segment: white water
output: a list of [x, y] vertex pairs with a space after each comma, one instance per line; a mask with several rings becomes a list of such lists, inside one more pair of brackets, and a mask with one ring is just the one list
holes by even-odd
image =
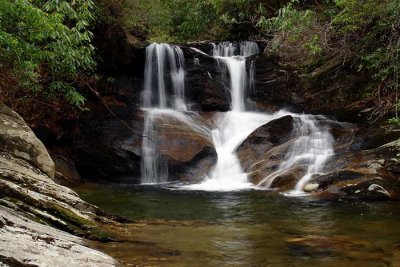
[[[210, 174], [205, 179], [203, 183], [186, 186], [184, 187], [188, 189], [214, 191], [227, 191], [244, 189], [254, 187], [253, 183], [249, 183], [247, 175], [243, 170], [236, 154], [236, 150], [245, 139], [256, 129], [277, 116], [250, 112], [246, 112], [245, 103], [246, 90], [249, 85], [247, 76], [252, 77], [254, 82], [254, 73], [247, 74], [246, 65], [246, 57], [259, 53], [257, 44], [252, 42], [244, 42], [237, 44], [224, 42], [219, 44], [213, 44], [213, 57], [217, 59], [219, 65], [223, 64], [229, 72], [224, 74], [229, 77], [229, 86], [231, 98], [231, 111], [219, 115], [215, 122], [216, 127], [212, 132], [213, 141], [218, 157], [217, 163]], [[255, 71], [253, 66], [249, 71]]]
[[147, 112], [145, 119], [142, 144], [142, 152], [141, 173], [142, 177], [141, 179], [141, 183], [146, 184], [154, 184], [166, 182], [168, 177], [168, 167], [167, 163], [161, 157], [159, 149], [159, 133], [155, 129], [155, 125], [157, 117], [155, 113], [151, 110]]
[[[144, 90], [142, 94], [142, 106], [145, 108], [156, 108], [163, 109], [170, 108], [174, 110], [185, 111], [187, 108], [184, 100], [185, 86], [185, 65], [184, 56], [182, 50], [177, 46], [153, 43], [146, 48], [145, 78], [144, 85]], [[167, 86], [169, 82], [172, 86], [173, 91], [171, 97], [173, 103], [168, 103], [168, 97]]]
[[[145, 112], [144, 127], [142, 144], [141, 183], [163, 183], [168, 181], [168, 166], [166, 161], [161, 157], [160, 148], [159, 132], [156, 131], [155, 125], [157, 121], [162, 120], [162, 114], [168, 112], [168, 110], [177, 111], [187, 111], [187, 106], [184, 100], [185, 94], [185, 64], [183, 52], [179, 47], [166, 44], [159, 44], [155, 43], [150, 45], [146, 48], [146, 58], [144, 78], [144, 88], [141, 98], [141, 103]], [[170, 83], [172, 91], [167, 87]], [[172, 117], [174, 113], [170, 113]]]
[[[294, 124], [293, 142], [289, 147], [283, 162], [279, 166], [278, 170], [263, 179], [257, 186], [263, 188], [270, 188], [275, 179], [279, 176], [291, 171], [294, 167], [304, 166], [305, 170], [305, 174], [303, 176], [296, 184], [294, 189], [286, 194], [294, 196], [299, 195], [304, 195], [303, 189], [307, 182], [316, 174], [322, 174], [324, 170], [324, 166], [327, 160], [334, 154], [333, 145], [333, 138], [328, 129], [318, 125], [318, 119], [316, 116], [308, 115], [302, 115], [297, 117], [298, 121]], [[296, 114], [291, 114], [292, 116], [296, 116]], [[324, 119], [322, 116], [320, 119]]]
[[[182, 51], [178, 47], [165, 44], [153, 44], [148, 47], [145, 72], [145, 84], [142, 99], [142, 105], [145, 109], [147, 116], [145, 120], [144, 135], [148, 137], [143, 139], [142, 183], [162, 183], [168, 181], [168, 167], [166, 161], [160, 157], [160, 146], [154, 124], [158, 121], [167, 120], [172, 118], [186, 124], [194, 130], [213, 140], [218, 157], [217, 163], [210, 174], [205, 177], [203, 183], [181, 186], [185, 189], [215, 191], [227, 191], [251, 188], [269, 189], [276, 177], [284, 174], [297, 166], [304, 166], [305, 170], [304, 174], [298, 181], [295, 188], [287, 194], [296, 196], [304, 194], [303, 188], [314, 174], [323, 173], [324, 166], [329, 157], [333, 155], [333, 139], [328, 129], [320, 126], [316, 117], [309, 115], [300, 115], [282, 111], [272, 114], [250, 112], [246, 108], [246, 100], [248, 92], [254, 90], [255, 84], [255, 66], [254, 61], [246, 62], [259, 52], [257, 44], [253, 42], [231, 43], [225, 42], [218, 44], [213, 44], [212, 54], [221, 70], [223, 77], [227, 80], [231, 98], [231, 111], [219, 114], [214, 119], [215, 126], [212, 130], [209, 124], [203, 123], [199, 114], [192, 112], [188, 116], [187, 106], [184, 100], [185, 80], [184, 60]], [[256, 186], [250, 183], [240, 164], [236, 151], [242, 142], [261, 125], [286, 115], [291, 115], [297, 118], [292, 143], [289, 147], [286, 156], [277, 171], [266, 177]], [[173, 90], [172, 95], [168, 95], [168, 84], [171, 84]]]

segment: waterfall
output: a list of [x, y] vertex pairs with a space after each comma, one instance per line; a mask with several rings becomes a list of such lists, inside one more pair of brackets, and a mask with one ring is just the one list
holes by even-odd
[[305, 173], [301, 179], [296, 184], [294, 189], [287, 194], [289, 195], [300, 195], [304, 194], [303, 189], [307, 182], [316, 174], [322, 174], [324, 169], [324, 165], [329, 158], [334, 154], [333, 143], [333, 138], [328, 129], [317, 124], [319, 119], [326, 119], [322, 117], [319, 118], [311, 115], [300, 115], [295, 123], [293, 135], [294, 137], [293, 143], [289, 146], [284, 159], [276, 171], [271, 174], [258, 183], [257, 187], [270, 188], [274, 180], [279, 176], [283, 175], [297, 167], [305, 167]]
[[[202, 122], [201, 116], [197, 113], [188, 110], [185, 101], [185, 64], [182, 50], [177, 46], [165, 44], [151, 44], [146, 50], [145, 82], [142, 94], [142, 106], [146, 114], [142, 147], [142, 183], [160, 183], [168, 181], [168, 165], [161, 155], [161, 144], [159, 128], [155, 125], [161, 121], [166, 121], [172, 118], [187, 125], [192, 129], [212, 140], [218, 156], [216, 165], [201, 183], [181, 186], [185, 189], [222, 191], [227, 190], [236, 190], [248, 188], [270, 188], [275, 178], [288, 172], [295, 167], [300, 167], [304, 169], [304, 174], [298, 181], [295, 187], [288, 195], [302, 195], [304, 186], [316, 174], [323, 173], [326, 161], [334, 154], [333, 145], [333, 139], [328, 128], [322, 126], [319, 122], [323, 117], [295, 114], [282, 110], [273, 114], [253, 112], [245, 105], [249, 92], [254, 91], [255, 85], [255, 69], [254, 56], [260, 53], [258, 46], [255, 42], [240, 42], [236, 43], [222, 42], [217, 44], [212, 44], [212, 51], [210, 55], [215, 59], [221, 73], [221, 79], [230, 93], [230, 111], [216, 114], [212, 126]], [[250, 183], [247, 174], [244, 172], [235, 151], [251, 133], [264, 124], [289, 114], [295, 118], [295, 123], [291, 141], [283, 161], [279, 166], [278, 170], [266, 177], [256, 186]], [[192, 49], [199, 53], [206, 54], [198, 49]]]
[[259, 50], [258, 45], [254, 42], [247, 41], [238, 43], [223, 42], [218, 44], [213, 44], [212, 56], [218, 61], [218, 64], [223, 64], [228, 69], [228, 73], [223, 73], [228, 76], [230, 81], [229, 88], [231, 92], [231, 111], [245, 111], [245, 99], [247, 96], [247, 92], [249, 89], [253, 89], [254, 85], [255, 75], [254, 60], [251, 61], [251, 67], [247, 73], [246, 66], [247, 57], [258, 54]]
[[[161, 111], [169, 109], [177, 111], [186, 111], [187, 107], [185, 100], [185, 64], [183, 52], [178, 46], [153, 43], [146, 48], [146, 58], [144, 76], [144, 89], [141, 96], [141, 104], [145, 112], [144, 127], [142, 144], [141, 183], [162, 183], [168, 181], [168, 169], [167, 162], [161, 158], [160, 151], [160, 146], [155, 125], [160, 118]], [[172, 87], [172, 91], [168, 90]]]
[[[184, 56], [182, 50], [177, 46], [165, 44], [161, 44], [153, 43], [146, 48], [146, 53], [144, 89], [142, 95], [142, 107], [147, 108], [155, 108], [164, 109], [169, 108], [174, 110], [185, 111], [187, 108], [184, 100], [185, 94], [185, 65]], [[173, 92], [172, 90], [173, 99], [172, 103], [168, 103], [168, 90], [169, 84], [172, 85]]]
[[155, 125], [157, 118], [156, 113], [152, 111], [148, 111], [145, 118], [142, 145], [142, 152], [141, 173], [142, 177], [141, 179], [141, 183], [146, 184], [162, 183], [167, 181], [168, 175], [168, 167], [167, 162], [162, 159], [160, 153], [159, 146], [160, 148], [160, 142], [158, 133], [155, 130]]
[[[246, 68], [247, 57], [258, 54], [260, 50], [255, 42], [245, 42], [235, 43], [223, 42], [218, 44], [213, 44], [212, 56], [216, 59], [224, 76], [228, 77], [231, 100], [231, 111], [219, 115], [216, 119], [215, 123], [216, 127], [212, 132], [213, 141], [218, 157], [216, 165], [209, 175], [205, 179], [203, 183], [187, 186], [186, 188], [201, 190], [216, 190], [220, 191], [229, 190], [235, 190], [254, 187], [248, 180], [247, 174], [243, 172], [240, 162], [235, 152], [238, 147], [252, 132], [275, 116], [250, 112], [246, 112], [245, 102], [246, 92], [247, 88], [251, 86], [254, 81], [254, 66], [247, 70]], [[227, 73], [223, 72], [226, 69]]]

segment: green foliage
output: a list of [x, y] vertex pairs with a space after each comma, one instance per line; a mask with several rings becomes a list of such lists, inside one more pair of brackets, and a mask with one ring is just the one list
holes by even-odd
[[96, 65], [93, 60], [94, 48], [91, 44], [93, 36], [89, 30], [89, 26], [93, 19], [92, 11], [95, 4], [90, 0], [75, 0], [71, 1], [63, 0], [36, 1], [22, 0], [3, 0], [0, 4], [0, 62], [11, 67], [20, 78], [20, 86], [35, 91], [42, 91], [44, 95], [51, 97], [64, 96], [67, 101], [77, 106], [81, 106], [84, 101], [83, 96], [78, 93], [73, 85], [77, 76], [92, 71]]
[[400, 125], [400, 118], [396, 118], [395, 117], [391, 118], [388, 120], [389, 124], [393, 125], [394, 126], [399, 127]]
[[126, 30], [135, 29], [144, 29], [148, 34], [148, 40], [155, 42], [184, 42], [196, 40], [207, 36], [213, 33], [214, 27], [216, 25], [217, 17], [216, 8], [212, 0], [155, 0], [151, 1], [143, 0], [126, 0], [125, 10], [123, 18], [123, 24]]

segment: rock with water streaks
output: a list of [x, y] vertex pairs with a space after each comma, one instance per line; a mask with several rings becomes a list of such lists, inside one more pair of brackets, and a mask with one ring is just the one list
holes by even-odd
[[[264, 124], [251, 134], [238, 148], [237, 153], [243, 168], [248, 174], [250, 179], [254, 184], [258, 184], [262, 179], [266, 177], [271, 173], [277, 170], [285, 155], [291, 143], [294, 117], [287, 115]], [[286, 179], [289, 183], [293, 183], [292, 179], [294, 175], [288, 174], [280, 180], [279, 184], [283, 186], [282, 181]]]
[[329, 161], [326, 169], [329, 170], [325, 175], [315, 175], [309, 182], [309, 184], [318, 184], [318, 188], [311, 190], [313, 194], [319, 197], [329, 199], [348, 198], [372, 200], [379, 199], [398, 199], [400, 196], [400, 162], [399, 158], [400, 154], [400, 144], [398, 140], [372, 149], [357, 151], [352, 151], [336, 155]]
[[[199, 116], [191, 117], [183, 117], [178, 115], [178, 117], [164, 115], [155, 119], [154, 128], [155, 129], [158, 146], [162, 159], [166, 161], [168, 165], [168, 169], [170, 173], [170, 179], [175, 180], [194, 182], [200, 180], [209, 172], [216, 161], [216, 152], [212, 143], [212, 139], [209, 128], [211, 127], [207, 120]], [[151, 142], [156, 140], [149, 140]]]

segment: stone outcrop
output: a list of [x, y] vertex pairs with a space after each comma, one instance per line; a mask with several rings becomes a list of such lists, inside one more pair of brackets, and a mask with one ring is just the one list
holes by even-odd
[[[365, 199], [369, 200], [382, 199], [400, 199], [400, 160], [398, 159], [400, 154], [399, 131], [388, 130], [381, 128], [366, 128], [347, 123], [340, 123], [326, 119], [320, 122], [329, 128], [335, 140], [334, 147], [335, 155], [329, 159], [325, 167], [324, 175], [314, 175], [304, 187], [305, 191], [317, 197], [332, 200], [343, 198]], [[285, 116], [265, 124], [252, 133], [242, 144], [237, 151], [242, 166], [252, 182], [256, 184], [273, 173], [277, 176], [269, 186], [274, 189], [280, 191], [287, 191], [293, 189], [296, 183], [306, 173], [306, 165], [300, 163], [281, 174], [276, 174], [278, 168], [294, 139], [292, 132], [296, 118]]]
[[75, 145], [76, 165], [78, 171], [84, 179], [88, 180], [116, 182], [122, 181], [127, 182], [137, 183], [140, 176], [141, 148], [143, 123], [143, 117], [135, 108], [132, 104], [121, 103], [121, 104], [108, 105], [121, 121], [117, 120], [104, 106], [97, 106], [92, 108], [91, 112], [85, 115], [80, 119], [79, 128], [79, 133], [76, 137]]
[[85, 202], [72, 190], [56, 183], [53, 179], [55, 170], [53, 162], [43, 145], [25, 123], [22, 118], [5, 106], [1, 104], [0, 123], [1, 148], [0, 153], [0, 262], [13, 266], [20, 264], [63, 266], [71, 264], [82, 266], [112, 266], [116, 263], [112, 258], [87, 247], [85, 240], [75, 236], [80, 236], [95, 240], [103, 241], [112, 240], [105, 231], [101, 230], [99, 222], [110, 223], [115, 223], [114, 219], [95, 207]]
[[328, 167], [332, 168], [328, 174], [315, 176], [308, 182], [315, 185], [311, 192], [318, 197], [328, 199], [349, 198], [373, 200], [376, 199], [400, 199], [400, 162], [399, 158], [400, 152], [400, 144], [398, 140], [372, 149], [350, 152], [336, 156], [330, 161]]
[[[196, 109], [204, 111], [219, 111], [223, 112], [229, 110], [230, 96], [229, 90], [224, 79], [223, 80], [221, 69], [214, 58], [206, 54], [212, 50], [212, 46], [209, 44], [194, 44], [191, 46], [183, 47], [182, 48], [185, 55], [185, 61], [187, 74], [186, 79], [187, 88], [186, 89], [186, 96], [188, 100], [196, 105]], [[192, 47], [199, 49], [205, 53], [193, 49]]]
[[2, 103], [0, 103], [0, 144], [1, 142], [0, 151], [11, 153], [14, 157], [26, 160], [49, 176], [53, 178], [55, 174], [55, 166], [49, 154], [44, 146], [36, 137], [29, 127], [25, 123], [24, 121], [18, 114], [7, 107]]
[[251, 181], [255, 184], [257, 184], [265, 177], [276, 170], [283, 159], [287, 150], [291, 143], [294, 118], [289, 115], [271, 121], [265, 124], [252, 133], [238, 148], [237, 153], [240, 161], [245, 172], [247, 172]]

